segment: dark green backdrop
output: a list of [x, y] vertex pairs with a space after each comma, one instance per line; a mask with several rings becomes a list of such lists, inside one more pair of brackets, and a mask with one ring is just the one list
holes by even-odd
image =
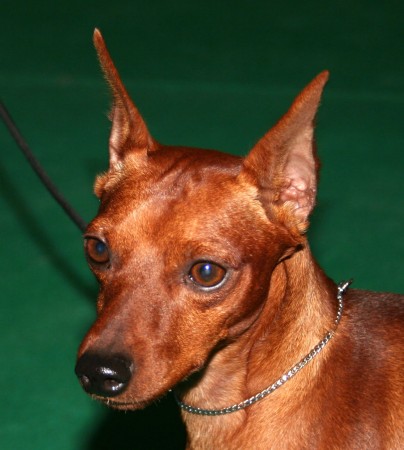
[[[90, 1], [76, 0], [44, 1], [2, 0], [0, 7], [0, 93], [38, 157], [62, 191], [87, 221], [96, 213], [97, 203], [91, 192], [94, 175], [107, 167], [108, 111], [109, 98], [91, 45], [92, 28], [100, 27], [127, 86], [157, 139], [166, 143], [179, 143], [245, 153], [287, 108], [295, 94], [321, 69], [332, 70], [318, 121], [318, 143], [323, 166], [318, 204], [310, 233], [313, 250], [332, 278], [355, 277], [357, 287], [397, 291], [403, 291], [404, 217], [403, 47], [402, 18], [404, 14], [403, 2], [391, 0], [291, 1], [186, 0]], [[0, 322], [1, 361], [0, 388], [0, 449], [81, 450], [177, 449], [182, 447], [182, 431], [175, 406], [169, 398], [143, 412], [126, 414], [108, 411], [85, 396], [73, 375], [76, 348], [94, 316], [95, 285], [83, 259], [80, 233], [45, 191], [27, 165], [4, 128], [0, 126], [0, 192]]]

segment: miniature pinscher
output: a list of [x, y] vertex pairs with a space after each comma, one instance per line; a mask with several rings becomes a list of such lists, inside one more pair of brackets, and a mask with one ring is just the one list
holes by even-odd
[[86, 393], [112, 407], [126, 411], [142, 408], [172, 390], [187, 428], [188, 449], [402, 449], [404, 445], [404, 296], [348, 289], [349, 282], [336, 285], [315, 262], [305, 235], [315, 202], [319, 163], [315, 148], [314, 121], [329, 72], [321, 72], [298, 96], [287, 113], [256, 144], [245, 158], [210, 150], [162, 145], [151, 136], [143, 119], [130, 98], [111, 59], [99, 30], [95, 30], [94, 39], [100, 63], [113, 94], [112, 127], [109, 143], [109, 170], [96, 178], [95, 193], [100, 200], [99, 213], [86, 229], [84, 241], [87, 260], [100, 285], [96, 320], [80, 346], [76, 373]]

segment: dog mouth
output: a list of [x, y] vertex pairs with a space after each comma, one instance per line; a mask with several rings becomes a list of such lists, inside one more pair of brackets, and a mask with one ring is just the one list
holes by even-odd
[[[134, 411], [143, 409], [153, 403], [157, 402], [171, 393], [175, 391], [175, 395], [183, 395], [185, 392], [198, 383], [203, 374], [203, 368], [199, 367], [193, 371], [171, 387], [163, 392], [145, 400], [139, 400], [132, 398], [124, 399], [126, 398], [119, 399], [119, 397], [106, 397], [95, 394], [90, 395], [92, 399], [97, 401], [112, 409], [126, 411]], [[124, 397], [125, 393], [121, 396]]]
[[[205, 362], [199, 362], [191, 365], [185, 373], [159, 380], [156, 385], [144, 384], [140, 383], [140, 386], [131, 379], [121, 385], [117, 383], [120, 379], [113, 372], [114, 378], [109, 378], [111, 370], [98, 370], [92, 378], [88, 377], [83, 370], [78, 370], [76, 364], [76, 373], [83, 388], [92, 399], [112, 409], [126, 411], [133, 411], [143, 409], [151, 404], [160, 400], [173, 390], [178, 394], [182, 394], [197, 384], [204, 373]], [[116, 385], [117, 389], [110, 388]]]
[[131, 411], [140, 410], [145, 408], [154, 403], [158, 402], [171, 393], [174, 388], [170, 388], [165, 390], [150, 397], [142, 398], [135, 398], [129, 393], [125, 394], [124, 392], [121, 396], [113, 397], [105, 397], [100, 395], [94, 394], [90, 394], [90, 397], [94, 400], [99, 402], [111, 409], [126, 411]]

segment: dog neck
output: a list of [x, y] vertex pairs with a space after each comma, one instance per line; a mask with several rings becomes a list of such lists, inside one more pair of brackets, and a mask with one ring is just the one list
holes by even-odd
[[[295, 364], [323, 338], [326, 331], [332, 329], [337, 309], [336, 287], [323, 273], [312, 258], [309, 248], [305, 246], [291, 257], [278, 264], [271, 277], [270, 289], [264, 306], [258, 319], [246, 332], [235, 341], [218, 351], [212, 358], [197, 383], [182, 395], [184, 402], [203, 408], [215, 409], [238, 403], [250, 397], [269, 385]], [[321, 355], [317, 360], [312, 362], [280, 391], [287, 390], [284, 394], [277, 394], [277, 398], [294, 393], [294, 400], [291, 404], [299, 401], [299, 393], [307, 391], [307, 387], [321, 366]], [[193, 423], [200, 433], [201, 421], [209, 421], [210, 433], [215, 423], [222, 427], [224, 419], [234, 425], [243, 421], [244, 411], [240, 411], [230, 417], [217, 419], [196, 418], [185, 412], [183, 416], [189, 432], [192, 436]]]

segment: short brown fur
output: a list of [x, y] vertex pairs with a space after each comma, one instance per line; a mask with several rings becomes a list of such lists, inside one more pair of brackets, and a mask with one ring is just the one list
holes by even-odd
[[[86, 247], [91, 267], [100, 282], [98, 317], [80, 346], [78, 368], [87, 355], [97, 355], [98, 360], [118, 356], [128, 363], [130, 377], [121, 390], [110, 392], [91, 385], [91, 376], [77, 369], [85, 389], [96, 398], [118, 409], [140, 409], [172, 389], [183, 401], [196, 407], [217, 409], [239, 403], [269, 386], [313, 348], [333, 326], [337, 309], [337, 286], [323, 272], [312, 257], [305, 234], [315, 201], [318, 165], [314, 142], [314, 121], [328, 72], [321, 73], [299, 95], [286, 115], [242, 158], [208, 150], [163, 146], [150, 136], [145, 123], [126, 91], [112, 62], [100, 33], [96, 29], [94, 40], [101, 64], [114, 96], [109, 171], [97, 178], [94, 190], [101, 201], [100, 212], [86, 230]], [[404, 447], [404, 423], [403, 296], [350, 289], [344, 298], [345, 309], [336, 334], [320, 354], [283, 386], [261, 401], [241, 411], [217, 417], [196, 416], [183, 411], [190, 449], [398, 449]], [[190, 275], [195, 264], [202, 261], [214, 263], [227, 272], [222, 281], [212, 288], [199, 284]]]

